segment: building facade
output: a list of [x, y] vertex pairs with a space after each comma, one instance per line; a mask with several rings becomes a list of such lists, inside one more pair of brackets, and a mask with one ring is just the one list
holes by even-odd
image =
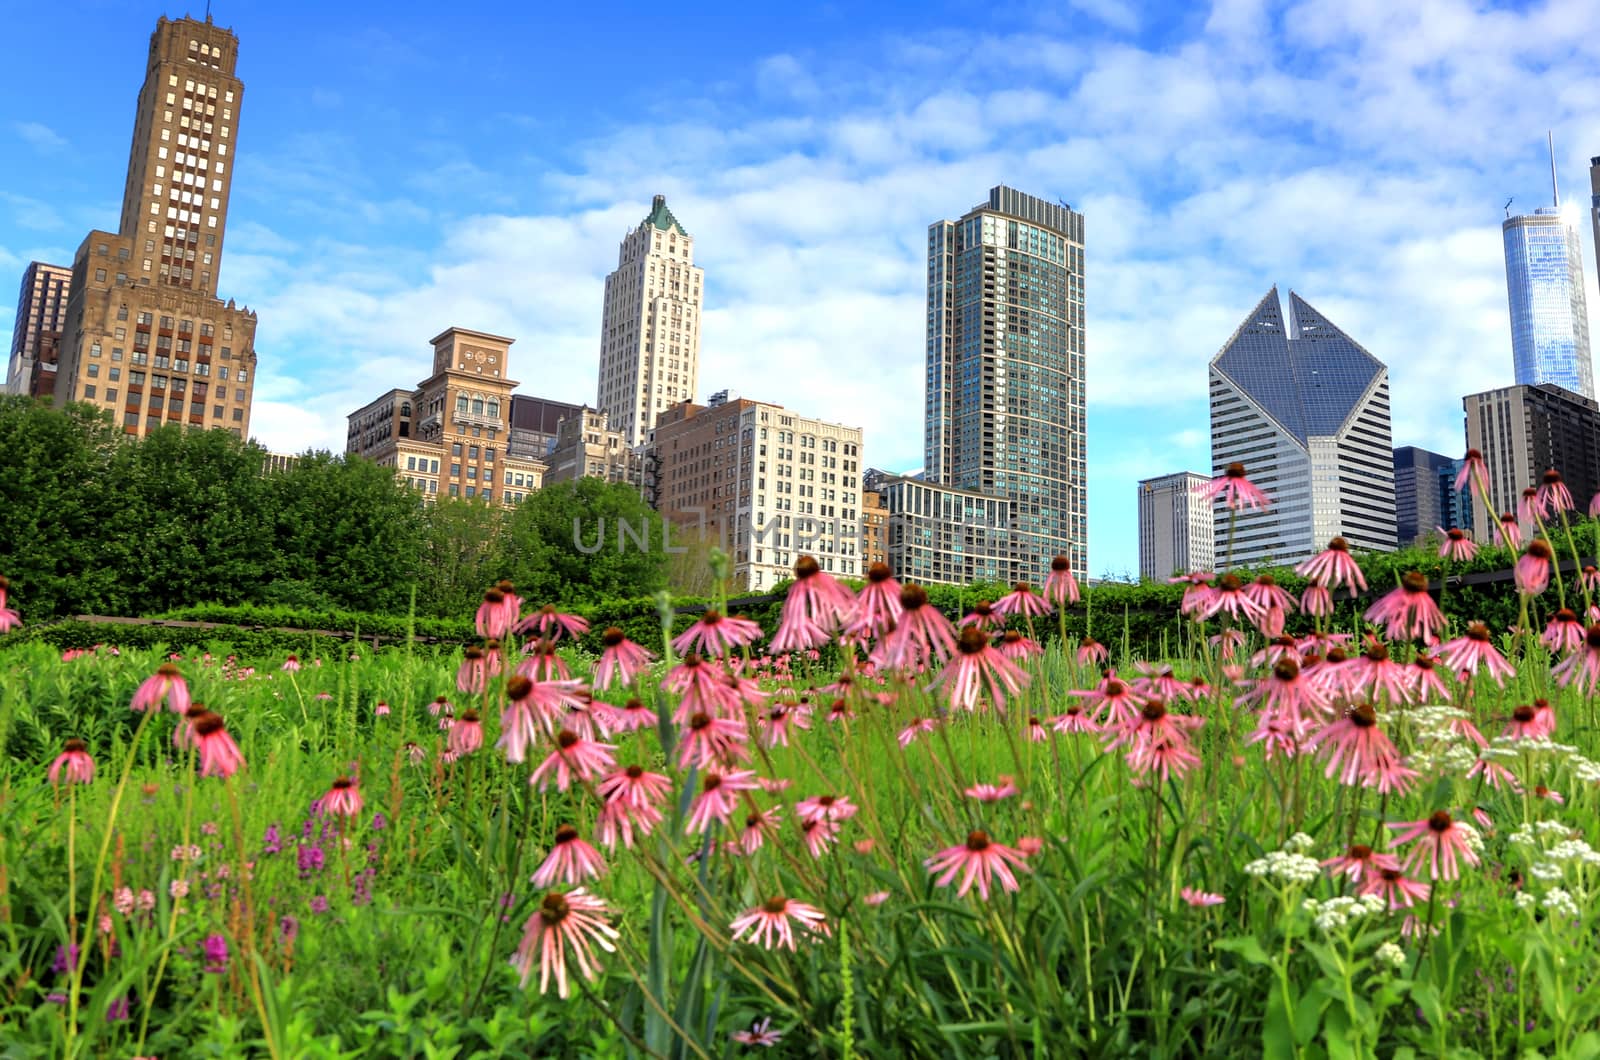
[[546, 483], [569, 481], [587, 477], [639, 485], [643, 458], [628, 445], [623, 432], [610, 428], [606, 415], [586, 405], [560, 421], [552, 449], [546, 459], [549, 469], [545, 478]]
[[511, 398], [509, 454], [518, 458], [548, 462], [550, 451], [555, 445], [558, 427], [563, 418], [577, 414], [584, 406], [514, 393]]
[[968, 585], [977, 582], [992, 582], [1010, 585], [1026, 578], [1015, 550], [1017, 541], [1012, 529], [1017, 503], [1002, 497], [940, 485], [920, 478], [889, 475], [875, 481], [887, 512], [887, 563], [900, 581], [922, 584]]
[[509, 377], [511, 338], [452, 327], [433, 338], [433, 373], [413, 390], [393, 389], [348, 416], [347, 451], [393, 469], [398, 476], [433, 500], [441, 496], [480, 500], [512, 507], [541, 486], [547, 466], [541, 461], [514, 456], [509, 452], [511, 391], [518, 384]]
[[688, 531], [697, 531], [730, 554], [733, 582], [758, 592], [791, 577], [794, 563], [803, 555], [812, 555], [825, 571], [850, 578], [864, 574], [860, 524], [862, 500], [861, 429], [804, 417], [779, 405], [728, 396], [722, 391], [705, 406], [684, 402], [667, 409], [656, 425], [649, 455], [652, 477], [649, 492], [663, 519]]
[[864, 572], [875, 563], [888, 563], [888, 524], [889, 512], [881, 492], [876, 489], [863, 489], [861, 514], [861, 568]]
[[1420, 544], [1439, 529], [1469, 529], [1471, 525], [1463, 525], [1459, 518], [1461, 509], [1453, 497], [1454, 471], [1459, 469], [1459, 460], [1415, 446], [1406, 446], [1393, 449], [1396, 516], [1396, 542], [1398, 547]]
[[1140, 481], [1138, 488], [1140, 578], [1163, 580], [1177, 573], [1212, 570], [1215, 564], [1213, 511], [1211, 504], [1197, 493], [1209, 483], [1209, 477], [1193, 472], [1182, 472]]
[[1001, 185], [961, 219], [931, 224], [928, 241], [924, 479], [931, 483], [1006, 500], [1011, 512], [1011, 531], [1023, 579], [1043, 584], [1055, 555], [1068, 555], [1076, 578], [1087, 577], [1087, 524], [1083, 215]]
[[16, 396], [53, 397], [60, 342], [65, 326], [70, 287], [71, 269], [36, 261], [30, 263], [24, 273], [18, 299], [4, 392]]
[[1586, 509], [1590, 498], [1600, 489], [1600, 407], [1595, 400], [1547, 383], [1537, 386], [1511, 386], [1464, 397], [1466, 444], [1484, 455], [1492, 512], [1487, 510], [1475, 490], [1471, 498], [1472, 516], [1481, 542], [1493, 544], [1492, 528], [1501, 513], [1515, 513], [1522, 490], [1539, 484], [1546, 469], [1558, 469], [1581, 512]]
[[1515, 376], [1518, 385], [1554, 384], [1587, 397], [1594, 397], [1593, 372], [1580, 242], [1576, 226], [1559, 206], [1538, 208], [1533, 214], [1510, 217], [1502, 223]]
[[1597, 276], [1600, 276], [1600, 156], [1591, 157], [1590, 177], [1591, 181], [1591, 220], [1594, 237], [1594, 244], [1596, 255]]
[[655, 195], [650, 213], [620, 244], [617, 268], [605, 280], [597, 404], [614, 429], [621, 431], [631, 449], [645, 444], [662, 411], [680, 402], [692, 402], [697, 389], [703, 270], [693, 264], [693, 239], [667, 207], [664, 195]]
[[1387, 368], [1291, 290], [1287, 316], [1273, 287], [1210, 363], [1210, 416], [1213, 475], [1221, 475], [1231, 462], [1243, 463], [1250, 481], [1271, 496], [1268, 510], [1232, 513], [1218, 501], [1214, 506], [1215, 548], [1218, 559], [1239, 566], [1295, 563], [1322, 550], [1333, 536], [1344, 536], [1353, 548], [1389, 552], [1395, 548], [1396, 520]]
[[110, 411], [128, 434], [138, 436], [163, 423], [226, 429], [241, 437], [248, 435], [256, 364], [256, 314], [217, 296], [243, 88], [235, 72], [239, 39], [229, 30], [189, 18], [161, 20], [151, 38], [144, 83], [140, 93], [119, 228], [116, 232], [91, 231], [76, 251], [54, 390], [56, 402], [84, 401]]

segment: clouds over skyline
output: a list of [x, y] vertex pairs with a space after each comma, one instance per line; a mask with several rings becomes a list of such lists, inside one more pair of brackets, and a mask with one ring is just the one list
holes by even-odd
[[[728, 48], [720, 62], [632, 84], [611, 98], [526, 97], [515, 114], [467, 114], [461, 95], [363, 100], [362, 70], [312, 86], [290, 132], [245, 114], [222, 287], [261, 314], [255, 435], [274, 449], [343, 448], [345, 414], [388, 388], [413, 385], [428, 369], [427, 338], [453, 324], [515, 336], [511, 372], [529, 394], [594, 401], [602, 288], [622, 237], [661, 192], [693, 236], [707, 280], [699, 396], [725, 387], [865, 428], [868, 463], [899, 469], [921, 465], [925, 228], [964, 213], [1001, 182], [1085, 213], [1092, 570], [1136, 569], [1135, 480], [1209, 463], [1205, 365], [1270, 285], [1295, 289], [1391, 368], [1396, 443], [1460, 449], [1461, 394], [1511, 382], [1511, 359], [1498, 225], [1506, 196], [1527, 210], [1549, 198], [1544, 129], [1555, 129], [1564, 193], [1586, 195], [1587, 156], [1600, 150], [1600, 6], [1556, 1], [1521, 12], [1450, 0], [1401, 5], [1375, 0], [1219, 0], [1207, 10], [1159, 10], [1115, 0], [1079, 0], [987, 26], [965, 9], [921, 14], [916, 27], [838, 25], [833, 39], [797, 33], [805, 47]], [[277, 69], [243, 69], [255, 108], [273, 107]], [[387, 32], [376, 42], [424, 73], [425, 51]], [[1595, 301], [1594, 260], [1585, 223], [1587, 284]]]

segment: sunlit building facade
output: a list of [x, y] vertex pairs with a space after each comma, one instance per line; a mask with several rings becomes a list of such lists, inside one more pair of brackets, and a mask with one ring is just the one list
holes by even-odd
[[1557, 207], [1541, 207], [1532, 214], [1510, 217], [1502, 224], [1515, 375], [1518, 385], [1553, 384], [1586, 397], [1595, 397], [1580, 240], [1572, 213]]

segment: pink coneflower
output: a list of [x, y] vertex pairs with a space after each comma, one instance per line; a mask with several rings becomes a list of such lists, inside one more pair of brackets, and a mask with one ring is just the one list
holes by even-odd
[[1234, 510], [1245, 508], [1264, 510], [1270, 506], [1270, 500], [1264, 492], [1249, 482], [1243, 463], [1234, 462], [1227, 465], [1222, 474], [1207, 484], [1195, 488], [1207, 501], [1222, 497], [1227, 508]]
[[607, 952], [615, 952], [613, 941], [621, 936], [603, 918], [610, 911], [601, 899], [587, 894], [582, 887], [565, 893], [550, 892], [526, 922], [522, 941], [510, 962], [521, 974], [521, 985], [526, 988], [537, 958], [540, 973], [539, 990], [546, 993], [553, 974], [561, 999], [568, 996], [567, 955], [569, 951], [585, 979], [593, 981], [601, 968], [591, 947], [596, 946]]
[[1454, 489], [1458, 493], [1470, 484], [1481, 492], [1488, 492], [1488, 478], [1485, 459], [1482, 453], [1476, 448], [1468, 448], [1464, 456], [1462, 467], [1455, 480]]
[[1311, 737], [1307, 745], [1326, 754], [1325, 777], [1332, 778], [1337, 772], [1339, 782], [1347, 786], [1375, 787], [1383, 794], [1407, 792], [1417, 776], [1416, 772], [1404, 766], [1396, 747], [1378, 725], [1376, 713], [1370, 703], [1362, 703], [1347, 710], [1344, 716]]
[[1521, 705], [1515, 708], [1502, 735], [1508, 739], [1541, 739], [1553, 735], [1556, 727], [1555, 712], [1546, 699], [1536, 699], [1532, 705]]
[[1431, 699], [1448, 703], [1452, 695], [1438, 673], [1436, 657], [1424, 651], [1418, 651], [1407, 668], [1413, 693], [1418, 702], [1426, 703]]
[[505, 684], [507, 703], [501, 715], [501, 736], [496, 745], [504, 750], [508, 761], [518, 763], [524, 761], [529, 746], [536, 737], [539, 728], [554, 730], [565, 720], [570, 702], [582, 687], [578, 681], [556, 681], [536, 682], [521, 674], [515, 674]]
[[461, 692], [474, 695], [483, 693], [488, 679], [488, 663], [483, 650], [475, 645], [466, 649], [456, 677], [456, 688]]
[[245, 764], [238, 747], [226, 730], [223, 719], [215, 713], [208, 712], [193, 722], [193, 731], [201, 777], [209, 776], [230, 777]]
[[1306, 614], [1315, 618], [1324, 618], [1333, 614], [1334, 607], [1330, 590], [1322, 585], [1310, 584], [1303, 592], [1300, 599], [1300, 608]]
[[664, 775], [650, 772], [638, 765], [630, 765], [612, 773], [599, 782], [596, 789], [598, 794], [607, 801], [623, 801], [631, 805], [640, 806], [655, 805], [671, 793], [671, 780]]
[[1440, 659], [1455, 672], [1475, 672], [1481, 668], [1486, 669], [1497, 685], [1503, 686], [1504, 678], [1515, 675], [1515, 669], [1494, 646], [1491, 633], [1487, 626], [1479, 621], [1468, 624], [1463, 635], [1440, 646], [1439, 653]]
[[1375, 894], [1385, 899], [1391, 912], [1403, 908], [1411, 908], [1416, 901], [1427, 901], [1431, 885], [1405, 877], [1401, 869], [1382, 867], [1375, 870], [1359, 888], [1358, 895], [1363, 896]]
[[290, 654], [281, 666], [281, 671], [292, 673], [298, 672], [301, 668], [301, 664], [295, 654]]
[[935, 886], [949, 886], [959, 873], [961, 880], [957, 897], [964, 897], [975, 883], [981, 898], [988, 900], [991, 881], [996, 878], [1006, 891], [1017, 891], [1019, 886], [1011, 868], [1029, 871], [1025, 855], [1018, 850], [993, 841], [983, 830], [970, 832], [964, 844], [944, 849], [923, 863], [929, 872], [936, 874]]
[[1244, 582], [1236, 575], [1229, 573], [1219, 577], [1210, 592], [1203, 606], [1195, 617], [1199, 619], [1208, 619], [1221, 612], [1225, 611], [1236, 620], [1242, 619], [1254, 623], [1264, 617], [1265, 610], [1244, 591]]
[[1023, 662], [1028, 659], [1043, 654], [1043, 648], [1036, 642], [1017, 630], [1007, 630], [1001, 637], [995, 649], [1003, 656], [1014, 662]]
[[815, 941], [814, 936], [828, 936], [830, 932], [824, 913], [813, 906], [780, 896], [769, 899], [761, 905], [748, 910], [729, 924], [733, 939], [740, 941], [748, 931], [750, 937], [746, 941], [771, 949], [779, 946], [795, 950], [796, 932], [804, 941]]
[[1078, 666], [1104, 665], [1109, 660], [1109, 654], [1105, 646], [1086, 634], [1079, 643], [1075, 655]]
[[1537, 492], [1540, 504], [1548, 515], [1554, 516], [1563, 511], [1575, 510], [1576, 505], [1558, 470], [1552, 468], [1543, 473]]
[[793, 778], [774, 778], [764, 777], [758, 779], [758, 786], [765, 792], [769, 794], [777, 794], [789, 789], [793, 784]]
[[453, 706], [444, 695], [440, 695], [428, 704], [428, 708], [430, 715], [437, 717], [441, 716], [448, 717], [453, 717]]
[[1517, 561], [1514, 571], [1515, 584], [1518, 592], [1524, 595], [1535, 596], [1543, 593], [1548, 586], [1551, 572], [1552, 551], [1548, 543], [1542, 539], [1535, 539], [1529, 543], [1525, 552]]
[[976, 628], [982, 630], [997, 629], [1004, 625], [1005, 617], [993, 604], [985, 600], [980, 600], [956, 623], [959, 628]]
[[820, 858], [837, 840], [837, 836], [841, 826], [838, 822], [825, 818], [814, 818], [807, 820], [798, 820], [798, 826], [808, 851], [814, 859]]
[[535, 632], [543, 639], [558, 640], [564, 634], [570, 638], [577, 638], [589, 630], [589, 621], [579, 616], [559, 612], [554, 605], [545, 605], [516, 624], [514, 632], [520, 634]]
[[662, 680], [662, 688], [682, 695], [673, 719], [682, 725], [693, 713], [702, 712], [714, 715], [731, 715], [739, 713], [739, 700], [736, 692], [726, 683], [720, 670], [696, 653], [691, 652], [686, 655], [679, 664], [668, 671]]
[[1100, 732], [1102, 728], [1079, 706], [1073, 705], [1066, 708], [1065, 712], [1050, 719], [1052, 728], [1059, 733], [1087, 733], [1092, 734]]
[[1337, 588], [1342, 582], [1352, 597], [1367, 588], [1367, 584], [1359, 566], [1350, 553], [1348, 540], [1341, 536], [1336, 536], [1330, 540], [1324, 551], [1296, 566], [1295, 571], [1314, 583], [1330, 589]]
[[867, 583], [856, 598], [852, 612], [845, 631], [847, 636], [863, 639], [882, 635], [897, 626], [903, 609], [900, 600], [902, 588], [894, 578], [887, 564], [875, 561], [867, 570]]
[[918, 718], [912, 720], [910, 724], [900, 731], [897, 738], [901, 748], [905, 749], [921, 735], [932, 734], [937, 728], [937, 720], [930, 718]]
[[782, 1038], [782, 1032], [771, 1029], [772, 1020], [765, 1017], [755, 1023], [747, 1030], [734, 1031], [731, 1035], [732, 1040], [737, 1043], [748, 1046], [771, 1046], [779, 1044]]
[[1474, 866], [1480, 862], [1468, 843], [1468, 826], [1453, 821], [1449, 813], [1437, 810], [1428, 818], [1416, 821], [1390, 823], [1387, 827], [1400, 833], [1395, 838], [1396, 847], [1418, 841], [1409, 854], [1406, 864], [1411, 870], [1418, 870], [1427, 863], [1432, 879], [1455, 880], [1458, 875], [1457, 856]]
[[131, 709], [141, 711], [159, 707], [163, 699], [174, 713], [184, 715], [190, 704], [190, 694], [187, 685], [178, 668], [170, 663], [164, 663], [149, 677], [140, 684], [132, 698]]
[[761, 625], [751, 620], [734, 616], [725, 616], [715, 609], [706, 609], [700, 618], [672, 641], [673, 649], [681, 653], [699, 651], [704, 655], [714, 657], [728, 654], [759, 639], [762, 634]]
[[1222, 904], [1226, 901], [1225, 897], [1219, 894], [1203, 891], [1190, 887], [1185, 887], [1180, 890], [1180, 898], [1192, 907], [1208, 907]]
[[419, 765], [425, 761], [427, 756], [427, 749], [416, 743], [408, 741], [404, 746], [404, 750], [410, 762], [414, 765]]
[[1555, 612], [1539, 640], [1554, 654], [1564, 654], [1572, 651], [1583, 645], [1587, 629], [1570, 608], [1560, 608]]
[[572, 676], [566, 660], [559, 654], [557, 642], [550, 638], [542, 638], [527, 645], [526, 650], [527, 655], [515, 670], [517, 674], [538, 682], [571, 680]]
[[64, 773], [67, 783], [87, 784], [92, 782], [95, 770], [94, 762], [87, 749], [87, 744], [81, 739], [73, 738], [65, 741], [63, 752], [53, 761], [47, 772], [48, 781], [53, 786], [59, 786]]
[[185, 712], [184, 719], [178, 723], [173, 732], [173, 743], [176, 750], [187, 750], [195, 745], [194, 722], [209, 712], [204, 703], [193, 701]]
[[380, 700], [375, 704], [374, 711], [375, 717], [385, 717], [391, 715], [391, 706], [385, 701]]
[[929, 603], [927, 593], [920, 585], [908, 584], [901, 589], [900, 600], [902, 614], [897, 624], [880, 639], [878, 647], [880, 665], [890, 668], [916, 669], [933, 660], [943, 661], [956, 651], [955, 632], [949, 620]]
[[1587, 694], [1595, 690], [1600, 683], [1600, 622], [1589, 626], [1585, 633], [1582, 651], [1575, 651], [1553, 667], [1551, 672], [1561, 687], [1567, 687], [1575, 683], [1580, 692]]
[[501, 579], [494, 584], [493, 588], [502, 594], [503, 599], [502, 606], [508, 626], [514, 626], [520, 615], [524, 600], [515, 591], [514, 585], [509, 579]]
[[690, 804], [686, 822], [686, 833], [691, 834], [704, 833], [714, 821], [728, 824], [741, 792], [758, 788], [754, 772], [746, 770], [727, 773], [709, 772], [703, 775], [701, 791]]
[[1407, 668], [1393, 661], [1386, 645], [1374, 637], [1369, 637], [1368, 646], [1360, 655], [1346, 664], [1344, 690], [1349, 695], [1363, 693], [1374, 699], [1381, 695], [1396, 703], [1410, 702], [1413, 696], [1411, 673]]
[[1438, 554], [1444, 560], [1465, 562], [1470, 561], [1476, 556], [1477, 545], [1465, 531], [1453, 527], [1447, 530], [1443, 528], [1436, 528], [1441, 536], [1441, 542]]
[[1543, 785], [1536, 785], [1533, 790], [1535, 797], [1553, 802], [1558, 805], [1565, 805], [1565, 798], [1560, 792], [1550, 789]]
[[1015, 584], [1013, 591], [1003, 596], [994, 603], [994, 612], [1006, 616], [1016, 615], [1026, 617], [1047, 615], [1051, 610], [1051, 604], [1046, 598], [1034, 592], [1029, 584], [1021, 582]]
[[828, 642], [833, 631], [846, 621], [854, 606], [854, 597], [849, 589], [823, 570], [814, 557], [803, 554], [794, 565], [794, 579], [788, 591], [781, 613], [779, 626], [772, 639], [770, 651], [777, 653], [816, 648]]
[[999, 784], [977, 783], [963, 791], [965, 795], [980, 802], [989, 803], [997, 802], [1018, 795], [1019, 791], [1011, 777], [1001, 775]]
[[1092, 690], [1069, 690], [1068, 695], [1081, 698], [1085, 709], [1092, 711], [1102, 720], [1114, 724], [1137, 717], [1140, 707], [1144, 702], [1144, 697], [1118, 678], [1114, 671], [1108, 670], [1100, 683]]
[[970, 711], [977, 710], [984, 692], [997, 710], [1004, 711], [1007, 694], [1019, 694], [1029, 681], [1028, 675], [991, 645], [987, 634], [975, 624], [962, 630], [958, 640], [958, 654], [940, 673], [933, 684], [946, 687], [952, 707]]
[[1600, 570], [1593, 565], [1585, 565], [1580, 572], [1580, 582], [1583, 588], [1592, 593], [1600, 591]]
[[1512, 513], [1502, 513], [1493, 525], [1494, 536], [1504, 547], [1514, 550], [1521, 547], [1522, 537], [1522, 530], [1521, 525], [1516, 515]]
[[1189, 746], [1187, 730], [1197, 728], [1204, 724], [1204, 718], [1172, 714], [1160, 700], [1152, 700], [1143, 705], [1137, 723], [1125, 724], [1106, 743], [1107, 751], [1125, 743], [1129, 748], [1125, 756], [1130, 767], [1140, 776], [1156, 772], [1164, 783], [1172, 776], [1180, 777], [1201, 762]]
[[647, 728], [656, 724], [658, 720], [657, 712], [637, 697], [631, 697], [622, 707], [613, 711], [611, 719], [613, 730], [620, 732], [631, 732]]
[[1187, 697], [1187, 688], [1184, 682], [1177, 678], [1171, 666], [1164, 663], [1152, 663], [1142, 661], [1135, 663], [1142, 676], [1133, 680], [1132, 685], [1139, 694], [1148, 698], [1173, 699]]
[[810, 730], [810, 706], [804, 701], [778, 702], [760, 716], [758, 724], [762, 745], [768, 748], [789, 745], [792, 730]]
[[476, 710], [468, 709], [462, 713], [449, 730], [447, 740], [447, 748], [459, 757], [476, 752], [483, 744], [483, 729], [479, 715]]
[[629, 684], [638, 674], [647, 670], [654, 657], [652, 653], [628, 639], [619, 627], [608, 627], [602, 635], [602, 652], [594, 668], [593, 684], [595, 689], [603, 691], [614, 683]]
[[663, 819], [663, 813], [652, 804], [633, 804], [622, 798], [613, 798], [605, 803], [596, 818], [595, 833], [598, 842], [614, 852], [619, 839], [628, 850], [633, 846], [635, 829], [642, 836], [648, 836]]
[[685, 768], [692, 764], [702, 768], [721, 763], [729, 763], [750, 758], [745, 744], [749, 735], [744, 722], [728, 718], [718, 718], [699, 711], [689, 718], [679, 744], [678, 767]]
[[1298, 739], [1311, 730], [1315, 716], [1326, 715], [1330, 709], [1329, 701], [1322, 690], [1307, 676], [1294, 658], [1285, 656], [1277, 661], [1268, 677], [1256, 682], [1251, 689], [1239, 697], [1237, 702], [1242, 706], [1258, 703]]
[[1047, 576], [1043, 592], [1045, 600], [1056, 607], [1061, 608], [1080, 600], [1080, 590], [1072, 572], [1071, 562], [1068, 556], [1058, 555], [1052, 559], [1050, 572]]
[[1525, 525], [1536, 525], [1547, 514], [1545, 504], [1538, 490], [1533, 487], [1527, 487], [1521, 491], [1517, 505], [1517, 516], [1520, 522]]
[[593, 780], [599, 775], [615, 768], [614, 746], [585, 739], [569, 729], [563, 729], [555, 736], [555, 748], [530, 775], [529, 784], [541, 790], [546, 790], [552, 781], [558, 791], [565, 791], [572, 784]]
[[537, 888], [550, 887], [558, 878], [569, 884], [577, 884], [605, 873], [607, 865], [599, 851], [582, 839], [577, 829], [569, 825], [561, 825], [556, 831], [550, 852], [530, 879]]
[[1520, 791], [1520, 786], [1515, 775], [1511, 770], [1485, 755], [1480, 754], [1469, 768], [1465, 775], [1468, 782], [1482, 777], [1482, 783], [1491, 788], [1505, 787], [1512, 791]]
[[728, 700], [734, 704], [742, 704], [754, 710], [762, 709], [771, 695], [762, 690], [759, 680], [732, 672], [722, 674], [721, 678], [728, 691]]
[[1168, 584], [1184, 584], [1186, 587], [1180, 602], [1180, 614], [1198, 621], [1212, 593], [1212, 584], [1216, 576], [1214, 572], [1197, 571], [1168, 578]]
[[319, 802], [321, 812], [332, 815], [336, 814], [353, 818], [362, 812], [364, 801], [356, 781], [352, 777], [341, 776], [333, 782], [329, 791]]
[[1429, 594], [1427, 577], [1419, 572], [1413, 571], [1403, 575], [1399, 586], [1388, 593], [1365, 612], [1366, 621], [1384, 625], [1386, 634], [1390, 639], [1405, 639], [1420, 638], [1428, 642], [1436, 639], [1437, 631], [1443, 628], [1445, 620], [1436, 603]]
[[761, 848], [767, 838], [774, 833], [782, 815], [782, 807], [774, 807], [764, 811], [753, 811], [747, 815], [736, 842], [736, 847], [746, 855], [753, 854]]
[[505, 606], [505, 594], [497, 588], [491, 588], [485, 592], [483, 599], [474, 617], [474, 624], [478, 635], [487, 638], [504, 638], [510, 631], [512, 616], [508, 615]]
[[796, 817], [802, 821], [825, 820], [841, 822], [852, 817], [858, 812], [858, 808], [847, 799], [829, 794], [807, 798], [795, 806]]
[[1348, 847], [1344, 855], [1324, 860], [1321, 864], [1331, 877], [1347, 876], [1351, 882], [1359, 884], [1385, 870], [1400, 871], [1400, 863], [1393, 855], [1375, 852], [1369, 845], [1355, 844]]

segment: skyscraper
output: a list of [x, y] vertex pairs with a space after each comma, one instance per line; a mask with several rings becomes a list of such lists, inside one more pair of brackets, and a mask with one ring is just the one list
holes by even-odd
[[1010, 501], [1011, 535], [1021, 578], [1042, 583], [1055, 556], [1068, 555], [1076, 578], [1087, 578], [1087, 524], [1083, 216], [1069, 208], [997, 185], [987, 199], [957, 221], [938, 221], [929, 227], [924, 478], [931, 483]]
[[1483, 453], [1493, 511], [1488, 511], [1475, 490], [1471, 498], [1472, 517], [1479, 543], [1497, 543], [1492, 529], [1500, 514], [1515, 513], [1522, 489], [1538, 486], [1546, 469], [1557, 469], [1582, 512], [1600, 486], [1600, 403], [1551, 384], [1500, 388], [1464, 397], [1466, 445]]
[[1591, 398], [1595, 396], [1580, 242], [1573, 212], [1561, 209], [1552, 148], [1552, 206], [1537, 208], [1533, 214], [1508, 217], [1502, 225], [1516, 384], [1524, 385], [1553, 384]]
[[22, 396], [51, 396], [53, 391], [60, 339], [64, 329], [71, 275], [71, 269], [35, 261], [24, 272], [17, 307], [4, 393]]
[[1267, 511], [1240, 511], [1235, 519], [1219, 502], [1214, 509], [1215, 545], [1220, 562], [1228, 555], [1233, 565], [1297, 562], [1321, 550], [1333, 536], [1344, 536], [1353, 548], [1393, 551], [1396, 525], [1387, 368], [1291, 290], [1287, 321], [1274, 286], [1210, 363], [1210, 421], [1214, 474], [1221, 475], [1231, 462], [1242, 462], [1251, 481], [1271, 497]]
[[676, 403], [693, 401], [697, 386], [703, 270], [693, 265], [693, 240], [668, 208], [664, 195], [655, 195], [650, 213], [620, 243], [618, 267], [606, 278], [604, 299], [597, 403], [613, 429], [620, 430], [634, 448], [646, 441], [661, 412]]
[[1181, 472], [1138, 482], [1139, 556], [1141, 578], [1163, 580], [1178, 572], [1211, 571], [1215, 564], [1213, 515], [1210, 503], [1196, 493], [1210, 481], [1207, 476], [1191, 472]]
[[1591, 218], [1594, 237], [1594, 244], [1596, 255], [1597, 275], [1600, 275], [1600, 156], [1591, 157]]
[[1396, 544], [1401, 547], [1417, 544], [1440, 528], [1468, 528], [1471, 524], [1470, 518], [1463, 524], [1460, 507], [1451, 503], [1454, 477], [1460, 461], [1413, 445], [1393, 449], [1396, 515]]
[[228, 429], [240, 437], [248, 433], [255, 369], [256, 314], [216, 297], [243, 86], [235, 74], [238, 40], [232, 31], [186, 17], [176, 20], [160, 19], [150, 41], [145, 78], [139, 97], [119, 232], [91, 231], [75, 254], [67, 315], [55, 388], [56, 402], [85, 401], [110, 411], [129, 434], [140, 435], [162, 422]]

